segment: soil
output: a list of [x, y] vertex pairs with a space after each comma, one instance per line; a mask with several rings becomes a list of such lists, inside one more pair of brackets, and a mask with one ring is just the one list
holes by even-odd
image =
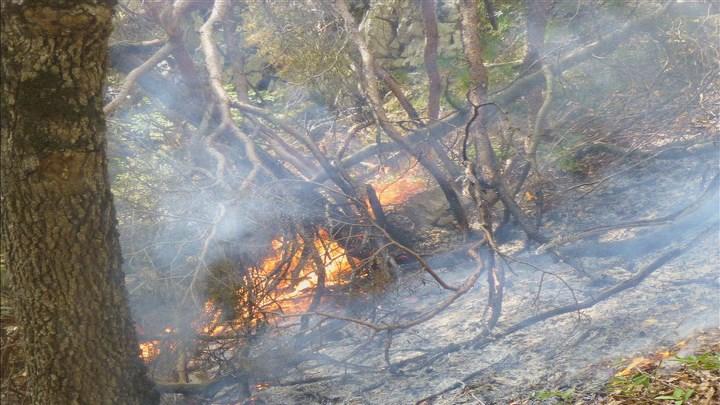
[[[375, 336], [363, 326], [348, 325], [337, 334], [316, 344], [316, 353], [336, 359], [346, 359], [352, 366], [346, 367], [313, 360], [295, 365], [291, 376], [256, 393], [254, 399], [271, 404], [412, 404], [450, 387], [454, 388], [425, 402], [439, 404], [505, 404], [543, 390], [565, 390], [572, 388], [591, 403], [599, 398], [617, 368], [613, 360], [673, 343], [703, 330], [720, 327], [719, 233], [713, 232], [677, 258], [659, 269], [637, 287], [618, 294], [583, 311], [552, 318], [480, 348], [461, 350], [434, 359], [431, 363], [389, 370], [384, 359], [385, 337]], [[567, 233], [597, 225], [618, 223], [641, 218], [657, 218], [678, 210], [699, 196], [710, 178], [706, 174], [717, 162], [713, 159], [688, 159], [626, 162], [634, 168], [598, 185], [587, 195], [588, 187], [573, 190], [562, 206], [555, 206], [547, 215], [544, 229], [561, 229]], [[594, 281], [546, 255], [538, 255], [518, 241], [503, 247], [508, 253], [532, 266], [512, 262], [507, 277], [507, 289], [499, 329], [539, 312], [581, 300], [631, 276], [637, 268], [621, 258], [586, 258], [581, 262], [593, 276]], [[393, 364], [445, 345], [467, 341], [483, 332], [483, 317], [486, 310], [487, 286], [483, 281], [435, 318], [394, 336], [389, 354]], [[407, 320], [432, 307], [448, 295], [425, 273], [411, 272], [404, 275], [393, 291], [377, 302], [378, 322], [394, 322], [393, 314], [402, 314], [400, 320]], [[430, 260], [444, 280], [456, 285], [473, 270], [473, 265], [460, 254], [439, 254]], [[632, 229], [607, 233], [599, 241], [627, 239], [651, 230]], [[319, 382], [281, 386], [282, 382], [328, 378]], [[708, 222], [720, 218], [717, 210], [706, 218]], [[683, 240], [694, 235], [678, 234], [672, 239]], [[642, 259], [646, 261], [658, 255], [662, 250]], [[555, 274], [544, 276], [538, 269]]]
[[[718, 232], [713, 232], [680, 256], [657, 270], [637, 287], [620, 293], [584, 311], [554, 317], [479, 348], [464, 349], [441, 356], [426, 364], [408, 363], [405, 368], [389, 369], [384, 358], [385, 339], [358, 325], [349, 325], [314, 347], [317, 354], [347, 360], [349, 367], [316, 360], [302, 362], [294, 366], [291, 375], [254, 394], [254, 399], [271, 404], [412, 404], [452, 387], [446, 392], [425, 402], [437, 404], [506, 404], [540, 391], [574, 389], [578, 398], [592, 402], [601, 397], [609, 380], [617, 370], [616, 359], [670, 345], [702, 330], [720, 327], [720, 258]], [[667, 215], [689, 204], [701, 194], [710, 179], [708, 175], [717, 165], [717, 158], [630, 161], [599, 177], [621, 173], [600, 184], [564, 192], [564, 202], [553, 207], [546, 217], [545, 229], [559, 229], [567, 233], [593, 226]], [[637, 268], [622, 258], [585, 258], [581, 262], [592, 275], [592, 280], [549, 256], [537, 254], [520, 240], [502, 247], [507, 253], [528, 264], [512, 263], [507, 276], [507, 290], [499, 330], [536, 313], [584, 299], [633, 275]], [[388, 357], [394, 364], [449, 344], [466, 342], [483, 332], [487, 297], [487, 283], [482, 279], [475, 287], [435, 318], [394, 335]], [[397, 287], [376, 303], [377, 322], [408, 320], [433, 307], [448, 295], [426, 273], [410, 272], [403, 276]], [[456, 285], [473, 270], [473, 265], [461, 253], [436, 255], [430, 260], [438, 273], [450, 283]], [[604, 234], [599, 241], [628, 239], [653, 230], [631, 229]], [[686, 240], [695, 235], [689, 232], [661, 243], [662, 248], [641, 259], [643, 263], [659, 255], [679, 240]], [[720, 218], [719, 210], [707, 218], [708, 223]], [[323, 381], [301, 384], [295, 382], [310, 379]]]

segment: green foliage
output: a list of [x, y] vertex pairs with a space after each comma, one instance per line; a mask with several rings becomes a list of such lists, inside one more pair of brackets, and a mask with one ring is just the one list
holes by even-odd
[[[613, 378], [610, 385], [614, 392], [622, 397], [643, 398], [666, 401], [672, 401], [676, 405], [682, 405], [688, 402], [696, 393], [695, 389], [687, 387], [682, 387], [676, 386], [676, 380], [672, 380], [672, 385], [664, 382], [662, 376], [641, 371], [629, 377], [618, 375]], [[716, 371], [720, 369], [720, 355], [716, 352], [710, 352], [692, 355], [681, 357], [676, 357], [671, 360], [683, 364], [687, 369], [699, 371]], [[668, 387], [672, 388], [672, 392], [667, 391]]]
[[720, 353], [714, 352], [709, 352], [703, 354], [684, 356], [686, 357], [676, 357], [671, 360], [677, 362], [678, 362], [692, 369], [697, 370], [717, 371], [720, 370]]
[[619, 391], [625, 395], [630, 395], [640, 393], [649, 387], [652, 381], [652, 376], [649, 374], [644, 372], [640, 372], [629, 377], [623, 376], [615, 376], [610, 383], [611, 387]]
[[582, 173], [582, 166], [579, 162], [573, 155], [569, 154], [564, 154], [558, 161], [558, 168], [568, 173], [573, 174], [578, 174]]
[[675, 405], [682, 405], [692, 397], [694, 393], [694, 389], [690, 389], [674, 388], [672, 395], [663, 395], [655, 397], [656, 400], [670, 400], [674, 401]]
[[[356, 92], [354, 81], [350, 80], [352, 75], [349, 40], [341, 27], [340, 21], [322, 8], [309, 7], [301, 2], [250, 2], [242, 17], [242, 35], [246, 46], [254, 48], [255, 52], [246, 58], [246, 71], [251, 82], [260, 80], [260, 73], [269, 69], [276, 72], [277, 77], [290, 84], [306, 88], [320, 103], [332, 105], [337, 102], [338, 89], [345, 95]], [[270, 99], [270, 94], [261, 94], [262, 99], [266, 101]], [[296, 93], [287, 96], [296, 97]]]
[[543, 401], [557, 398], [565, 402], [569, 402], [574, 397], [575, 393], [574, 388], [571, 388], [566, 390], [542, 390], [535, 393], [534, 398]]

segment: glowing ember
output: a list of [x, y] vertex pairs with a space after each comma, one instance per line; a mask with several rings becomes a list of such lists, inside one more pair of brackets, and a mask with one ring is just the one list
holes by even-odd
[[423, 191], [426, 187], [426, 182], [418, 177], [409, 175], [395, 180], [389, 181], [386, 180], [374, 182], [372, 184], [378, 194], [378, 198], [383, 206], [400, 204], [406, 201], [413, 196]]
[[[266, 298], [261, 302], [261, 306], [279, 303], [283, 313], [294, 313], [306, 311], [311, 299], [311, 293], [315, 288], [318, 282], [318, 278], [313, 260], [306, 260], [302, 268], [294, 271], [298, 275], [296, 279], [288, 278], [281, 280], [276, 289], [276, 293]], [[328, 286], [340, 284], [345, 276], [349, 274], [352, 268], [344, 248], [331, 239], [326, 230], [320, 230], [314, 244], [322, 262], [325, 273], [325, 285]], [[283, 256], [284, 244], [282, 239], [272, 241], [273, 253], [263, 261], [260, 267], [260, 277], [266, 277], [276, 270], [278, 265], [285, 261], [289, 261], [291, 269], [295, 269], [302, 264], [302, 249], [298, 249], [292, 257], [288, 258]]]
[[199, 323], [201, 326], [196, 328], [199, 332], [207, 335], [216, 336], [220, 335], [226, 328], [224, 324], [223, 326], [221, 320], [222, 315], [221, 311], [216, 308], [212, 301], [207, 301], [204, 306], [204, 315], [202, 319]]
[[[265, 313], [280, 312], [287, 314], [299, 313], [307, 311], [318, 283], [318, 277], [315, 265], [317, 260], [303, 258], [304, 247], [298, 248], [291, 257], [287, 256], [286, 244], [283, 239], [272, 240], [270, 255], [256, 268], [248, 269], [257, 290], [267, 292], [257, 296], [256, 308]], [[331, 239], [327, 231], [320, 230], [314, 243], [314, 247], [320, 259], [325, 273], [325, 286], [342, 284], [351, 272], [352, 266], [344, 248]], [[236, 321], [229, 322], [223, 319], [223, 312], [211, 299], [205, 303], [201, 316], [193, 322], [192, 326], [196, 332], [205, 335], [218, 336], [237, 326], [246, 326], [260, 320], [257, 313], [247, 309], [240, 309], [241, 314]], [[140, 344], [141, 356], [146, 363], [154, 360], [160, 353], [160, 340], [148, 340]], [[168, 326], [163, 331], [169, 336], [177, 333], [175, 328]], [[277, 273], [279, 266], [285, 269], [279, 277]], [[298, 237], [297, 241], [301, 244], [302, 239]], [[244, 308], [243, 303], [239, 303], [239, 307]]]
[[160, 342], [157, 340], [152, 340], [150, 341], [143, 342], [139, 344], [141, 353], [141, 357], [145, 362], [149, 362], [156, 358], [160, 354], [160, 350], [158, 346]]
[[268, 383], [259, 383], [255, 385], [255, 390], [257, 391], [261, 391], [266, 389], [270, 387], [270, 384]]
[[647, 357], [639, 357], [633, 358], [626, 368], [622, 370], [615, 375], [619, 376], [628, 376], [633, 374], [638, 371], [644, 371], [660, 361], [668, 358], [671, 356], [671, 352], [667, 351], [663, 351], [658, 353], [653, 354]]

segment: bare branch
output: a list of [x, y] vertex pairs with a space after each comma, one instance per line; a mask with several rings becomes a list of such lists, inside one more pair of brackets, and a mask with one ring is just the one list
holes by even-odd
[[124, 103], [128, 100], [128, 96], [135, 84], [138, 78], [153, 68], [159, 63], [166, 59], [174, 49], [174, 44], [168, 42], [156, 52], [146, 61], [131, 71], [126, 78], [117, 96], [102, 109], [107, 116], [111, 114]]
[[229, 3], [224, 0], [216, 0], [210, 16], [200, 29], [201, 46], [205, 55], [205, 60], [209, 75], [210, 87], [219, 107], [222, 118], [220, 128], [225, 129], [229, 129], [233, 135], [241, 141], [245, 147], [247, 156], [253, 166], [240, 188], [241, 189], [246, 189], [254, 179], [262, 165], [257, 153], [254, 141], [246, 134], [237, 127], [233, 121], [230, 111], [229, 104], [229, 98], [223, 86], [222, 79], [222, 67], [217, 48], [212, 38], [215, 30], [215, 24], [221, 23], [224, 19], [229, 7]]

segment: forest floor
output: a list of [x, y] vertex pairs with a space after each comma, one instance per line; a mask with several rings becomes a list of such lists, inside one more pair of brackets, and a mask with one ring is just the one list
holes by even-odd
[[[624, 393], [608, 385], [623, 367], [622, 359], [660, 351], [703, 332], [720, 328], [720, 276], [717, 265], [720, 261], [718, 232], [712, 232], [635, 287], [619, 293], [583, 311], [556, 316], [479, 347], [457, 350], [434, 358], [432, 362], [411, 362], [393, 374], [386, 369], [383, 338], [370, 338], [371, 332], [361, 326], [347, 325], [331, 340], [317, 345], [316, 352], [357, 365], [352, 367], [320, 362], [307, 362], [295, 368], [289, 377], [254, 395], [269, 404], [335, 403], [340, 404], [491, 404], [556, 402], [603, 403], [620, 400]], [[545, 227], [570, 232], [601, 224], [612, 224], [643, 218], [657, 218], [674, 212], [698, 198], [709, 181], [708, 173], [717, 165], [715, 154], [708, 159], [689, 159], [629, 161], [607, 173], [597, 173], [597, 179], [618, 172], [587, 195], [580, 188], [565, 192], [563, 200], [547, 213]], [[512, 271], [507, 273], [505, 301], [499, 329], [538, 313], [587, 298], [634, 275], [637, 267], [618, 257], [596, 257], [579, 259], [593, 277], [592, 281], [569, 266], [516, 244], [504, 245], [505, 251], [524, 263], [511, 263]], [[487, 285], [482, 281], [435, 318], [394, 336], [388, 354], [394, 365], [442, 346], [469, 341], [483, 332], [482, 322], [487, 300]], [[434, 306], [448, 295], [427, 274], [406, 273], [397, 286], [377, 303], [378, 320], [389, 322], [409, 319]], [[472, 271], [472, 263], [445, 253], [430, 260], [442, 278], [456, 285]], [[628, 230], [606, 233], [605, 240], [629, 239], [650, 231]], [[659, 241], [663, 247], [639, 260], [645, 264], [678, 240]], [[698, 232], [678, 233], [676, 239], [689, 239]], [[298, 384], [291, 381], [325, 379], [319, 382]], [[656, 390], [658, 397], [668, 391]], [[709, 216], [720, 216], [717, 209]], [[389, 318], [400, 313], [404, 318]]]
[[666, 401], [706, 405], [720, 403], [720, 329], [714, 328], [695, 335], [663, 350], [637, 357], [624, 364], [624, 368], [615, 374], [609, 385], [608, 396], [602, 401], [610, 405], [628, 405], [658, 403]]

